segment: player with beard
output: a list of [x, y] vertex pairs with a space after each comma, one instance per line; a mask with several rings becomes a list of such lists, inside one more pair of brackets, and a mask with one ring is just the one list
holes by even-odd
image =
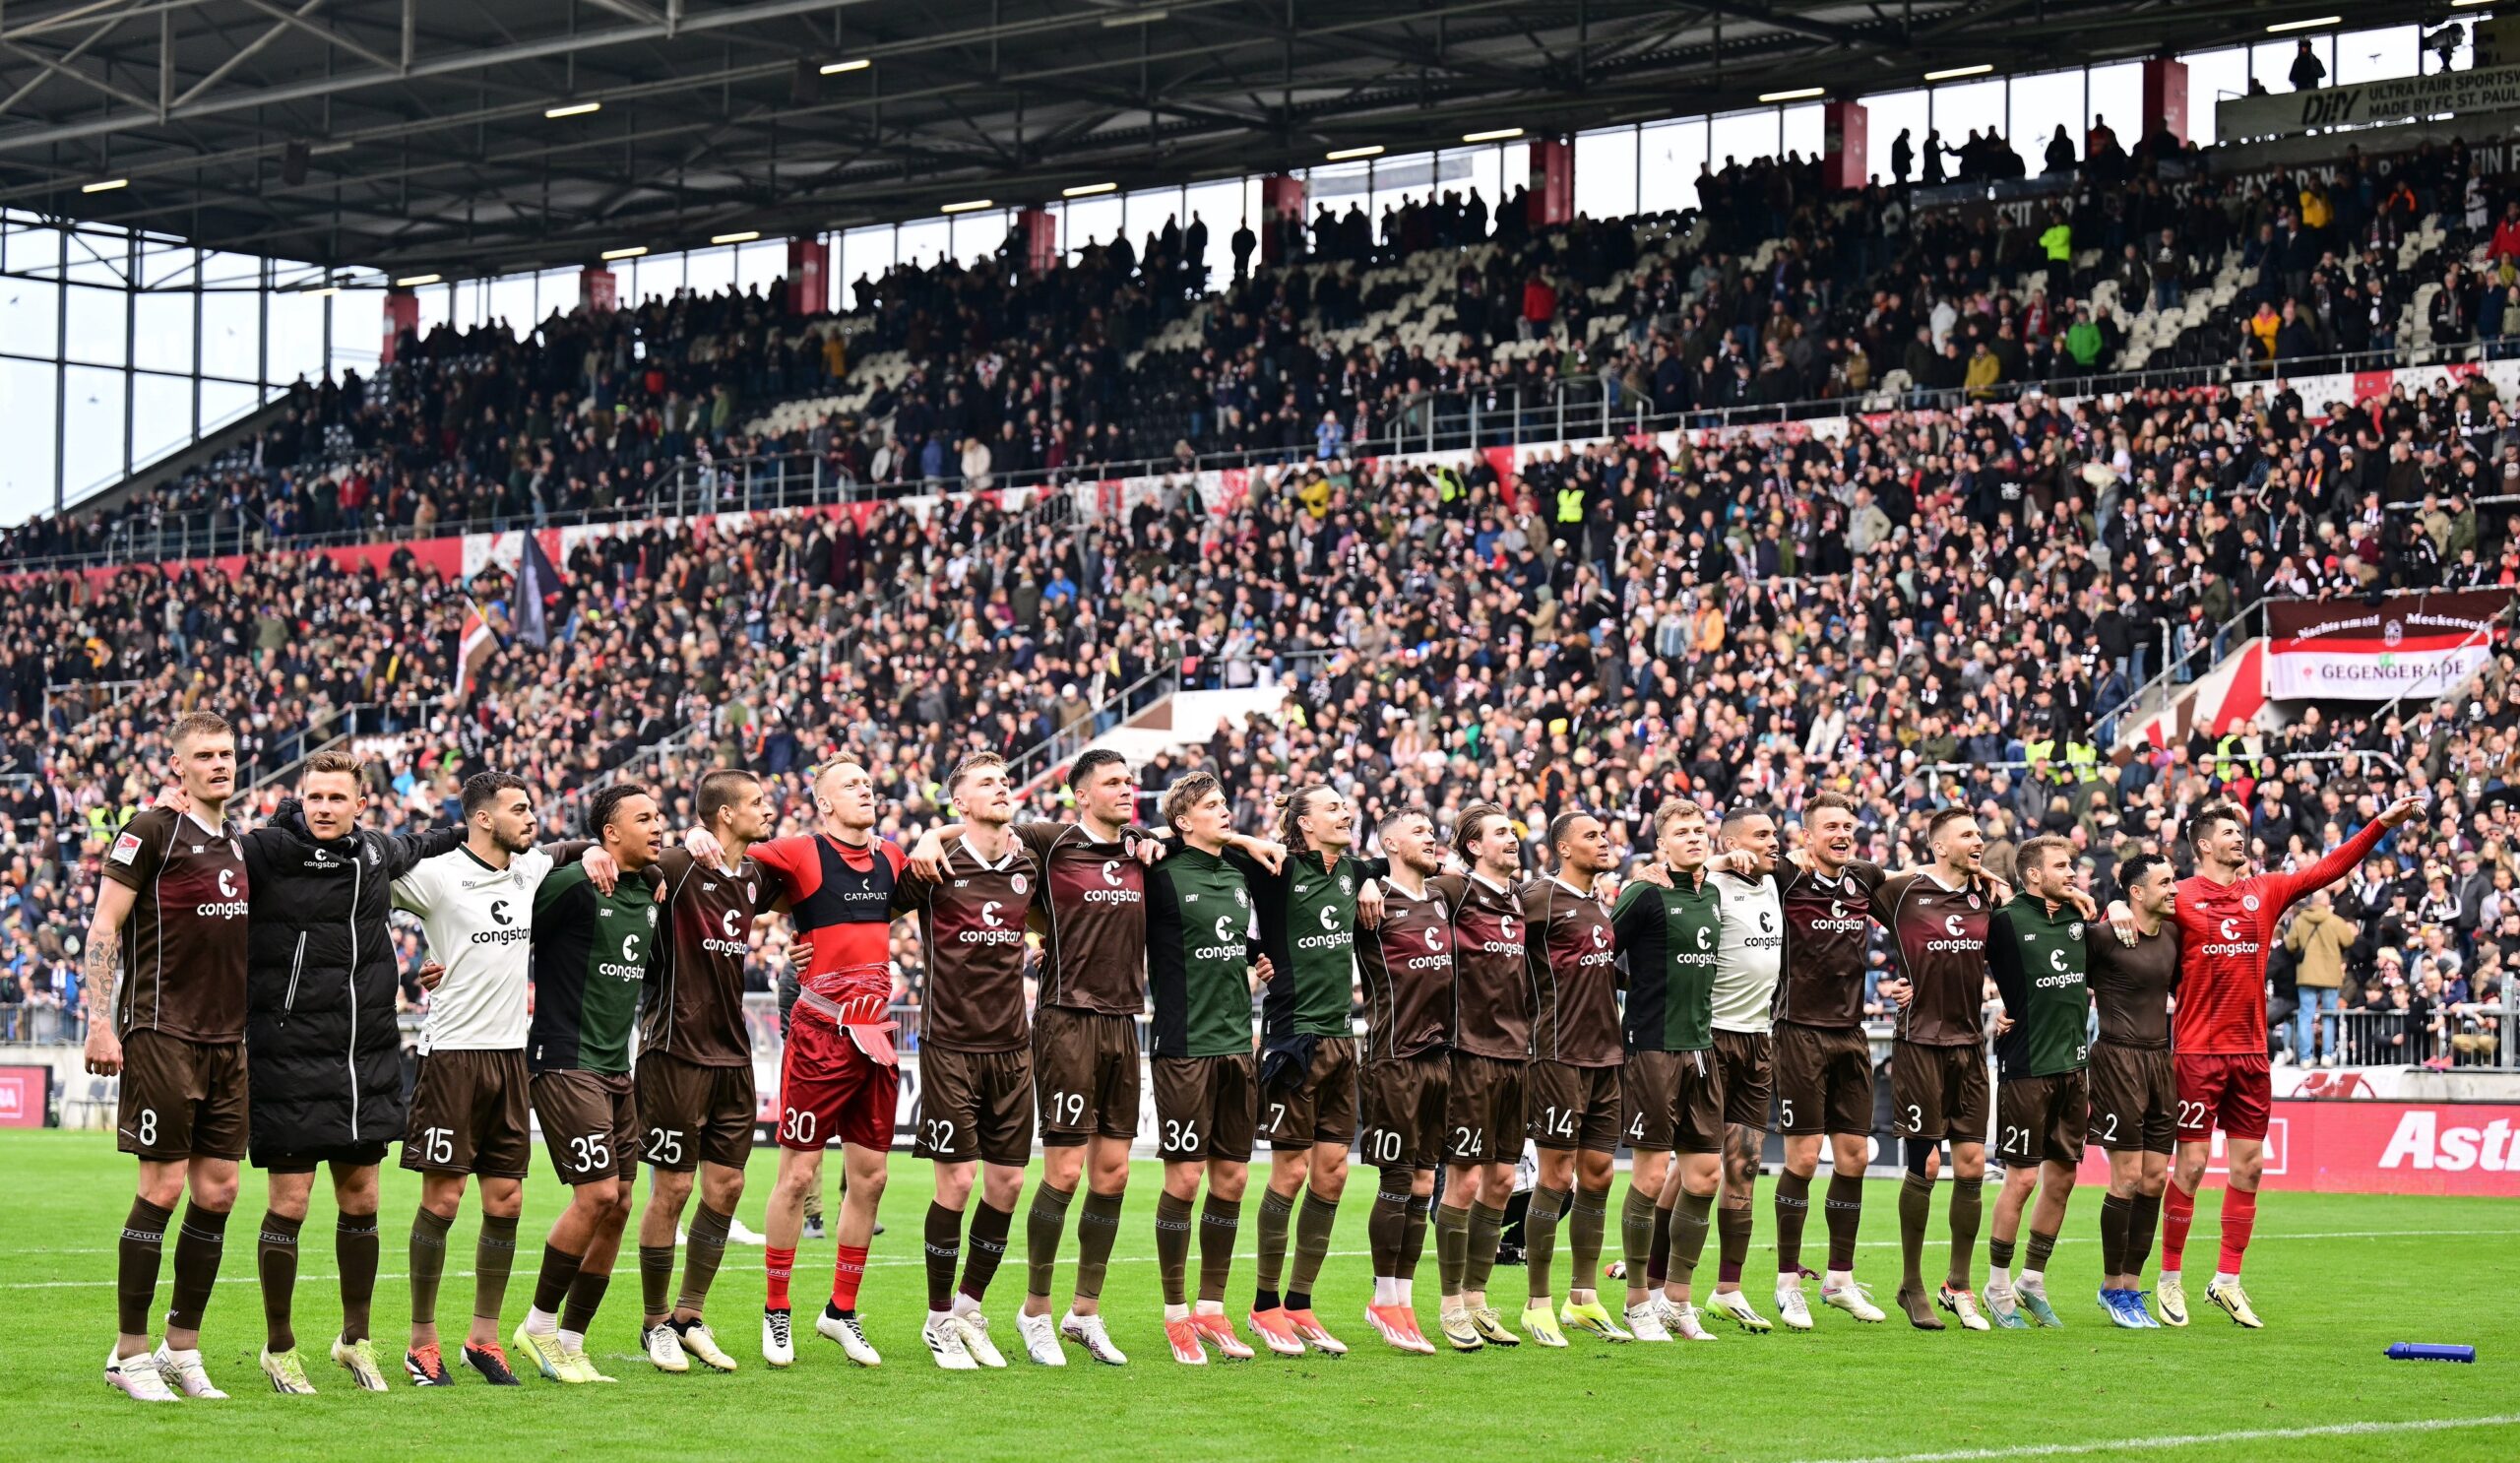
[[[2216, 1126], [2227, 1136], [2228, 1180], [2221, 1221], [2219, 1262], [2206, 1298], [2245, 1328], [2262, 1326], [2239, 1283], [2239, 1270], [2252, 1235], [2271, 1103], [2265, 993], [2267, 953], [2282, 916], [2294, 903], [2353, 872], [2386, 833], [2410, 820], [2425, 804], [2420, 796], [2391, 803], [2351, 837], [2300, 872], [2247, 871], [2251, 860], [2245, 814], [2230, 803], [2212, 803], [2195, 812], [2188, 827], [2198, 871], [2177, 886], [2174, 911], [2181, 937], [2180, 992], [2173, 1028], [2178, 1114], [2177, 1150], [2165, 1204], [2159, 1297], [2164, 1322], [2181, 1326], [2188, 1317], [2179, 1266]], [[2132, 933], [2132, 915], [2120, 901], [2110, 906], [2110, 921], [2122, 942]]]
[[2110, 938], [2090, 942], [2088, 980], [2097, 1010], [2098, 1035], [2090, 1055], [2091, 1115], [2087, 1138], [2110, 1158], [2109, 1187], [2100, 1213], [2104, 1273], [2098, 1300], [2114, 1324], [2122, 1328], [2158, 1328], [2145, 1303], [2141, 1280], [2153, 1244], [2176, 1135], [2175, 1079], [2172, 1053], [2170, 1004], [2178, 986], [2180, 934], [2174, 914], [2177, 878], [2170, 861], [2159, 855], [2137, 854], [2120, 862], [2115, 878], [2136, 937], [2130, 946]]
[[1459, 1352], [1521, 1344], [1484, 1296], [1495, 1263], [1524, 1136], [1533, 1002], [1525, 958], [1520, 902], [1520, 841], [1510, 817], [1497, 803], [1474, 803], [1462, 811], [1454, 835], [1454, 852], [1469, 867], [1466, 873], [1444, 873], [1425, 882], [1449, 919], [1453, 957], [1452, 1049], [1445, 1118], [1445, 1183], [1434, 1219], [1442, 1293], [1441, 1325], [1447, 1343]]
[[1777, 880], [1779, 839], [1774, 817], [1762, 807], [1741, 804], [1727, 813], [1720, 826], [1721, 853], [1732, 856], [1728, 868], [1709, 875], [1720, 904], [1720, 935], [1711, 1000], [1712, 1050], [1725, 1120], [1724, 1175], [1716, 1222], [1719, 1243], [1719, 1278], [1707, 1307], [1754, 1333], [1770, 1331], [1772, 1322], [1757, 1313], [1738, 1286], [1753, 1225], [1751, 1211], [1774, 1077], [1773, 1003], [1781, 974], [1785, 936]]
[[1375, 1293], [1365, 1317], [1387, 1344], [1403, 1352], [1431, 1355], [1435, 1349], [1418, 1325], [1412, 1289], [1428, 1224], [1450, 1088], [1454, 971], [1452, 921], [1427, 881], [1442, 869], [1441, 844], [1429, 817], [1407, 808], [1385, 817], [1377, 834], [1390, 868], [1380, 885], [1384, 904], [1368, 938], [1358, 941], [1355, 954], [1365, 989], [1367, 1029], [1361, 1055], [1360, 1096], [1363, 1155], [1381, 1176], [1368, 1224]]
[[[1596, 1288], [1620, 1129], [1620, 1069], [1624, 1062], [1611, 922], [1593, 886], [1614, 863], [1606, 824], [1588, 812], [1558, 814], [1546, 837], [1559, 867], [1554, 877], [1528, 883], [1522, 894], [1527, 961], [1535, 993], [1528, 1131], [1539, 1150], [1539, 1175], [1526, 1221], [1529, 1302], [1523, 1315], [1524, 1331], [1539, 1344], [1563, 1347], [1561, 1326], [1616, 1343], [1633, 1339], [1601, 1305]], [[1574, 1273], [1563, 1308], [1552, 1316], [1550, 1273], [1558, 1220], [1568, 1214]]]
[[[2072, 845], [2062, 837], [2042, 834], [2019, 846], [2016, 865], [2023, 892], [1994, 912], [1987, 934], [1988, 970], [2004, 1005], [1994, 1049], [1998, 1062], [1997, 1109], [1998, 1154], [2006, 1168], [1987, 1240], [1991, 1275], [1984, 1294], [1995, 1325], [2008, 1329], [2063, 1326], [2045, 1291], [2044, 1274], [2062, 1226], [2082, 1155], [2089, 1118], [2087, 937], [2086, 914], [2067, 900], [2072, 874]], [[2010, 1275], [2015, 1242], [2033, 1187], [2037, 1190], [2024, 1268], [2017, 1284]]]

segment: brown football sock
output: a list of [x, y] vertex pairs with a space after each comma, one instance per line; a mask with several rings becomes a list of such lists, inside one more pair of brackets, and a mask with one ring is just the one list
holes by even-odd
[[410, 1281], [412, 1322], [416, 1326], [435, 1325], [437, 1296], [444, 1268], [446, 1243], [452, 1221], [423, 1208], [415, 1211], [409, 1242], [409, 1266]]
[[352, 1343], [369, 1338], [373, 1296], [379, 1264], [381, 1243], [377, 1215], [337, 1215], [336, 1244], [339, 1286], [344, 1317], [342, 1339]]
[[532, 1301], [534, 1309], [556, 1316], [565, 1304], [578, 1276], [583, 1262], [583, 1255], [564, 1250], [546, 1241]]
[[[1622, 1203], [1620, 1221], [1622, 1251], [1630, 1284], [1642, 1285], [1652, 1266], [1658, 1211], [1653, 1197], [1631, 1184]], [[1677, 1182], [1674, 1176], [1665, 1181]]]
[[[1645, 1288], [1657, 1291], [1667, 1282], [1672, 1249], [1673, 1208], [1664, 1206], [1657, 1202], [1654, 1207], [1647, 1257], [1643, 1273]], [[1673, 1187], [1680, 1185], [1675, 1174], [1667, 1180]]]
[[676, 1299], [675, 1309], [696, 1314], [702, 1311], [716, 1274], [723, 1262], [733, 1216], [713, 1209], [703, 1202], [689, 1224], [685, 1254], [683, 1283]]
[[2100, 1229], [2103, 1253], [2103, 1276], [2106, 1281], [2125, 1272], [2124, 1258], [2126, 1253], [2131, 1203], [2127, 1197], [2111, 1194], [2104, 1197], [2101, 1210]]
[[1399, 1263], [1395, 1278], [1405, 1281], [1413, 1280], [1422, 1254], [1430, 1216], [1431, 1198], [1412, 1196], [1405, 1217]]
[[1159, 1195], [1155, 1223], [1160, 1276], [1165, 1304], [1168, 1305], [1188, 1304], [1186, 1275], [1191, 1239], [1193, 1204], [1191, 1199], [1166, 1190]]
[[1983, 1218], [1983, 1180], [1966, 1180], [1955, 1177], [1950, 1216], [1950, 1270], [1948, 1282], [1954, 1290], [1967, 1288], [1975, 1259], [1976, 1245]]
[[2126, 1244], [2121, 1273], [2140, 1276], [2151, 1259], [2163, 1199], [2161, 1195], [2146, 1195], [2139, 1193], [2129, 1198]]
[[1201, 1268], [1199, 1298], [1201, 1302], [1223, 1304], [1236, 1243], [1241, 1206], [1239, 1200], [1223, 1200], [1211, 1192], [1204, 1200], [1200, 1216], [1199, 1246]]
[[1044, 1299], [1049, 1296], [1055, 1268], [1057, 1252], [1066, 1228], [1066, 1215], [1074, 1197], [1074, 1190], [1060, 1190], [1045, 1182], [1036, 1186], [1027, 1221], [1028, 1260], [1028, 1296]]
[[1832, 1173], [1824, 1201], [1824, 1214], [1829, 1237], [1828, 1269], [1842, 1273], [1851, 1271], [1855, 1264], [1861, 1216], [1864, 1182], [1860, 1174]]
[[1668, 1279], [1684, 1285], [1691, 1282], [1705, 1246], [1716, 1197], [1714, 1193], [1698, 1194], [1684, 1190], [1670, 1214]]
[[608, 1273], [594, 1273], [580, 1269], [570, 1287], [560, 1314], [559, 1329], [581, 1335], [590, 1330], [608, 1286], [610, 1277]]
[[2012, 1269], [2016, 1245], [2015, 1241], [1990, 1237], [1987, 1241], [1990, 1282], [1996, 1278], [2009, 1279]]
[[1778, 1275], [1799, 1274], [1801, 1240], [1808, 1215], [1810, 1177], [1795, 1174], [1789, 1170], [1778, 1176], [1774, 1197], [1774, 1209], [1777, 1233]]
[[1404, 1187], [1398, 1192], [1380, 1187], [1369, 1209], [1367, 1229], [1372, 1274], [1378, 1278], [1396, 1277], [1410, 1195]]
[[962, 1213], [931, 1200], [924, 1218], [923, 1254], [927, 1288], [927, 1309], [940, 1313], [949, 1309], [959, 1265], [963, 1220]]
[[1273, 1189], [1263, 1189], [1258, 1212], [1254, 1311], [1266, 1311], [1282, 1305], [1280, 1289], [1294, 1202], [1292, 1196], [1282, 1196]]
[[1525, 1223], [1525, 1242], [1529, 1297], [1536, 1302], [1548, 1300], [1552, 1294], [1551, 1278], [1557, 1230], [1570, 1198], [1568, 1191], [1554, 1188], [1535, 1188], [1530, 1196]]
[[1108, 1262], [1117, 1236], [1124, 1193], [1106, 1194], [1089, 1189], [1079, 1214], [1078, 1229], [1079, 1253], [1076, 1282], [1076, 1298], [1085, 1301], [1097, 1300], [1103, 1285]]
[[1470, 1208], [1466, 1240], [1467, 1243], [1463, 1289], [1467, 1292], [1483, 1294], [1488, 1284], [1498, 1253], [1505, 1218], [1502, 1208], [1475, 1202]]
[[1922, 1250], [1930, 1210], [1934, 1181], [1913, 1172], [1903, 1177], [1899, 1201], [1900, 1233], [1903, 1265], [1902, 1290], [1922, 1295], [1923, 1291], [1922, 1276]]
[[1569, 1222], [1570, 1247], [1574, 1273], [1570, 1280], [1570, 1289], [1595, 1290], [1598, 1285], [1601, 1254], [1607, 1231], [1607, 1190], [1593, 1191], [1579, 1188], [1572, 1197]]
[[515, 1257], [519, 1217], [502, 1218], [484, 1215], [476, 1243], [474, 1318], [497, 1322], [503, 1308], [504, 1299]]
[[1719, 1246], [1719, 1281], [1737, 1283], [1740, 1279], [1749, 1249], [1753, 1224], [1752, 1211], [1747, 1203], [1737, 1205], [1726, 1203], [1719, 1206], [1715, 1215]]
[[1444, 1204], [1434, 1210], [1433, 1221], [1439, 1266], [1440, 1294], [1447, 1299], [1458, 1297], [1464, 1289], [1464, 1277], [1467, 1266], [1471, 1216], [1469, 1210]]
[[206, 1210], [197, 1203], [188, 1203], [180, 1227], [173, 1258], [173, 1283], [166, 1326], [170, 1330], [197, 1330], [216, 1283], [222, 1253], [227, 1212]]
[[1286, 1304], [1291, 1308], [1309, 1308], [1312, 1288], [1328, 1252], [1335, 1224], [1337, 1200], [1322, 1200], [1307, 1188], [1295, 1217], [1294, 1232], [1294, 1255], [1289, 1279]]
[[2024, 1270], [2044, 1274], [2048, 1267], [2057, 1240], [2057, 1235], [2031, 1230], [2025, 1252]]
[[642, 1244], [637, 1247], [643, 1305], [643, 1329], [663, 1323], [670, 1313], [669, 1302], [676, 1256], [674, 1244], [661, 1246]]
[[983, 1200], [976, 1205], [970, 1227], [968, 1254], [959, 1293], [976, 1303], [984, 1300], [988, 1288], [1005, 1255], [1013, 1219], [1012, 1210], [993, 1207]]
[[291, 1315], [293, 1293], [298, 1269], [300, 1219], [291, 1219], [267, 1211], [262, 1219], [257, 1236], [257, 1268], [266, 1319], [267, 1349], [275, 1355], [290, 1351], [295, 1345]]
[[155, 1330], [152, 1314], [158, 1278], [160, 1271], [164, 1231], [171, 1218], [171, 1211], [135, 1196], [117, 1243], [117, 1295], [118, 1328], [122, 1334], [147, 1336]]

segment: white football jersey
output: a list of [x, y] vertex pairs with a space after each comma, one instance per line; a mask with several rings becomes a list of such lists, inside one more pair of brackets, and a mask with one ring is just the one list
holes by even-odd
[[1712, 994], [1712, 1028], [1724, 1031], [1764, 1034], [1771, 1030], [1771, 1009], [1783, 963], [1784, 920], [1777, 884], [1768, 874], [1747, 878], [1718, 871], [1709, 876], [1719, 896], [1721, 925]]
[[506, 870], [491, 867], [463, 846], [422, 861], [393, 885], [394, 905], [417, 915], [423, 922], [428, 956], [445, 966], [445, 974], [429, 999], [419, 1050], [524, 1050], [528, 1040], [531, 940], [536, 890], [555, 865], [549, 855], [537, 849], [513, 856]]

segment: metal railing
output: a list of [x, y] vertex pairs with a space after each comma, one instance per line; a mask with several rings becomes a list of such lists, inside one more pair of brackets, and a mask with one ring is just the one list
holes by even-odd
[[1012, 758], [1007, 765], [1007, 780], [1017, 791], [1015, 796], [1019, 803], [1035, 795], [1042, 785], [1103, 732], [1124, 724], [1129, 717], [1153, 706], [1181, 689], [1181, 673], [1178, 662], [1155, 669], [1092, 702], [1084, 715]]

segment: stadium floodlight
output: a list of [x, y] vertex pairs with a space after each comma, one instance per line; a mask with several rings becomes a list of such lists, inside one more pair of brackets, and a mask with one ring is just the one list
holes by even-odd
[[122, 189], [129, 185], [130, 179], [125, 177], [95, 181], [83, 185], [81, 190], [83, 194], [94, 194]]
[[1117, 183], [1110, 181], [1093, 183], [1073, 186], [1062, 189], [1062, 197], [1072, 199], [1100, 195], [1116, 191]]
[[1827, 93], [1824, 87], [1815, 86], [1759, 95], [1758, 100], [1764, 103], [1777, 103], [1821, 97]]
[[1461, 140], [1466, 144], [1478, 144], [1510, 141], [1525, 136], [1525, 129], [1519, 126], [1465, 133]]
[[2465, 8], [2491, 3], [2495, 3], [2495, 0], [2449, 0], [2450, 5], [2454, 8]]
[[631, 246], [602, 251], [598, 257], [604, 262], [636, 258], [646, 254], [650, 251], [647, 246]]
[[395, 279], [393, 283], [398, 287], [417, 287], [441, 283], [443, 278], [440, 274], [430, 273]]
[[300, 291], [312, 297], [327, 297], [337, 295], [342, 292], [342, 288], [339, 285], [327, 284]]
[[1385, 146], [1377, 144], [1332, 151], [1326, 154], [1326, 161], [1340, 161], [1373, 158], [1385, 154]]
[[761, 237], [760, 231], [756, 229], [731, 232], [712, 236], [710, 242], [715, 245], [740, 244], [757, 240]]
[[1924, 73], [1923, 79], [1928, 82], [1939, 82], [1986, 74], [1994, 70], [1990, 62]]
[[2331, 15], [2272, 24], [2266, 27], [2267, 33], [2280, 33], [2331, 27], [2341, 24], [2341, 16]]
[[1147, 25], [1167, 19], [1168, 9], [1155, 8], [1105, 16], [1101, 23], [1103, 29], [1111, 29]]
[[828, 76], [868, 69], [873, 64], [871, 58], [857, 57], [825, 64], [819, 68], [819, 75]]
[[602, 103], [595, 100], [590, 100], [548, 107], [543, 114], [547, 119], [557, 119], [593, 113], [600, 110]]
[[944, 214], [953, 215], [985, 209], [992, 206], [993, 200], [983, 198], [959, 202], [945, 205], [939, 211]]

